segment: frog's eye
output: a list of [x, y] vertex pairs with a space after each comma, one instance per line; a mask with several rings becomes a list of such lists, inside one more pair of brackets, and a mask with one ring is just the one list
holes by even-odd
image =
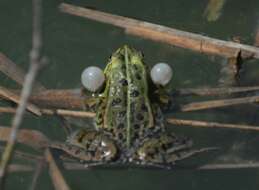
[[172, 75], [173, 73], [171, 68], [168, 64], [164, 63], [158, 63], [152, 68], [150, 73], [151, 77], [152, 80], [155, 84], [164, 86], [169, 83], [170, 79], [171, 81]]
[[103, 72], [100, 68], [93, 66], [85, 68], [81, 75], [81, 81], [84, 87], [88, 90], [92, 92], [94, 92], [98, 90], [103, 84], [105, 80], [105, 77]]

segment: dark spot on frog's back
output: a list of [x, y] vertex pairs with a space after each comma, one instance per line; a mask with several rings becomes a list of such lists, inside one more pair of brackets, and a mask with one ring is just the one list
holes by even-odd
[[139, 112], [136, 116], [137, 120], [142, 121], [144, 118], [144, 116], [140, 113]]
[[122, 118], [126, 115], [126, 111], [120, 111], [118, 114], [119, 119], [120, 118]]
[[138, 124], [134, 124], [134, 129], [139, 129], [140, 127], [140, 125]]
[[126, 70], [126, 65], [124, 64], [122, 64], [121, 67], [122, 70]]
[[124, 128], [124, 124], [123, 123], [119, 123], [121, 124], [118, 124], [118, 128], [121, 128], [119, 129]]
[[133, 64], [133, 67], [137, 72], [138, 68], [136, 64]]
[[116, 98], [112, 100], [112, 106], [115, 106], [121, 103], [122, 102], [121, 98]]
[[141, 105], [141, 110], [145, 112], [149, 111], [148, 110], [146, 105], [144, 104]]
[[135, 79], [141, 80], [142, 78], [138, 72], [135, 76], [137, 78]]
[[124, 78], [120, 80], [119, 83], [123, 85], [123, 86], [127, 86], [128, 85], [128, 81]]
[[122, 133], [118, 133], [118, 137], [120, 140], [123, 139], [123, 134]]
[[130, 93], [131, 98], [132, 97], [138, 97], [140, 93], [138, 92], [140, 91], [134, 90]]

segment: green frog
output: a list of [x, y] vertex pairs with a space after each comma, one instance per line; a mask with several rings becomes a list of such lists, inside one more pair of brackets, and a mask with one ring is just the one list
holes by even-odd
[[195, 150], [191, 150], [192, 142], [190, 139], [166, 132], [164, 124], [163, 115], [160, 108], [162, 98], [161, 87], [157, 87], [150, 78], [148, 70], [144, 63], [142, 54], [136, 50], [126, 45], [117, 50], [111, 57], [104, 71], [105, 79], [105, 84], [96, 98], [95, 111], [96, 111], [95, 122], [93, 129], [86, 129], [76, 131], [69, 136], [65, 144], [58, 143], [54, 143], [52, 147], [61, 149], [73, 157], [90, 164], [126, 163], [147, 166], [172, 167], [177, 160], [181, 160], [195, 154], [209, 150], [211, 148], [206, 148]]

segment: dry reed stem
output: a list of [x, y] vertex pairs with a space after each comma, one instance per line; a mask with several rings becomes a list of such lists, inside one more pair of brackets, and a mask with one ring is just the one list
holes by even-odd
[[215, 122], [198, 121], [196, 120], [187, 120], [171, 118], [168, 118], [166, 121], [171, 124], [178, 126], [188, 126], [197, 127], [214, 128], [228, 128], [233, 129], [250, 130], [259, 131], [259, 126], [244, 125], [234, 124], [219, 123]]
[[237, 105], [251, 103], [255, 103], [259, 102], [259, 96], [252, 96], [250, 97], [236, 98], [228, 99], [214, 100], [198, 102], [189, 103], [180, 106], [179, 110], [185, 112], [201, 110], [216, 108], [224, 107], [228, 106], [232, 106]]
[[64, 178], [59, 170], [51, 153], [49, 149], [47, 148], [45, 152], [45, 156], [47, 161], [49, 165], [49, 173], [51, 177], [53, 184], [56, 190], [70, 190], [70, 189]]
[[[18, 84], [21, 86], [23, 86], [25, 77], [25, 72], [16, 64], [6, 56], [2, 53], [0, 51], [0, 71], [4, 73], [7, 76], [13, 80]], [[43, 85], [36, 81], [33, 88], [35, 90], [33, 91], [39, 92], [45, 90], [45, 88]]]
[[43, 64], [44, 62], [41, 56], [40, 55], [42, 43], [41, 34], [41, 0], [33, 0], [33, 21], [32, 44], [32, 49], [30, 53], [30, 65], [28, 73], [27, 73], [24, 81], [23, 88], [21, 94], [21, 99], [15, 115], [12, 122], [12, 130], [10, 135], [4, 152], [2, 155], [0, 166], [0, 173], [1, 187], [4, 187], [4, 178], [6, 173], [6, 169], [10, 159], [12, 155], [16, 140], [18, 130], [23, 119], [23, 115], [24, 115], [29, 98], [29, 97], [31, 93], [34, 82], [39, 70]]
[[[20, 101], [20, 96], [5, 88], [1, 86], [0, 87], [0, 98], [4, 98], [5, 99], [13, 102], [19, 105]], [[41, 116], [40, 108], [39, 108], [35, 105], [31, 103], [27, 103], [26, 108], [28, 110], [38, 116]]]
[[165, 43], [184, 48], [186, 48], [197, 51], [201, 53], [206, 53], [229, 57], [233, 57], [238, 53], [236, 52], [241, 52], [241, 58], [259, 58], [259, 48], [251, 46], [228, 41], [219, 40], [198, 34], [177, 30], [172, 28], [135, 19], [125, 17], [107, 13], [100, 11], [94, 10], [72, 5], [71, 4], [61, 3], [59, 8], [62, 12], [78, 16], [113, 25], [125, 29], [126, 33], [153, 40]]

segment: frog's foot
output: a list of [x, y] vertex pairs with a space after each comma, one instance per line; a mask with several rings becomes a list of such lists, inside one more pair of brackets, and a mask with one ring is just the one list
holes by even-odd
[[196, 149], [184, 149], [177, 151], [168, 153], [165, 157], [166, 162], [169, 164], [174, 164], [176, 161], [185, 159], [198, 154], [201, 153], [215, 150], [219, 150], [218, 149], [217, 147], [204, 147], [206, 148]]
[[111, 161], [116, 158], [117, 154], [117, 149], [114, 143], [106, 136], [96, 131], [92, 131], [80, 130], [82, 131], [77, 131], [71, 135], [68, 139], [66, 143], [54, 142], [50, 144], [50, 147], [57, 149], [59, 149], [65, 152], [69, 155], [80, 160], [80, 161], [89, 162], [107, 162]]
[[143, 165], [156, 166], [156, 165], [164, 167], [165, 166], [174, 165], [176, 161], [184, 159], [200, 153], [205, 152], [212, 150], [214, 150], [217, 148], [211, 147], [194, 150], [191, 149], [192, 145], [192, 141], [185, 138], [181, 138], [177, 137], [174, 135], [168, 135], [164, 134], [157, 138], [152, 138], [144, 142], [140, 147], [137, 152], [137, 160], [139, 160], [139, 164]]

